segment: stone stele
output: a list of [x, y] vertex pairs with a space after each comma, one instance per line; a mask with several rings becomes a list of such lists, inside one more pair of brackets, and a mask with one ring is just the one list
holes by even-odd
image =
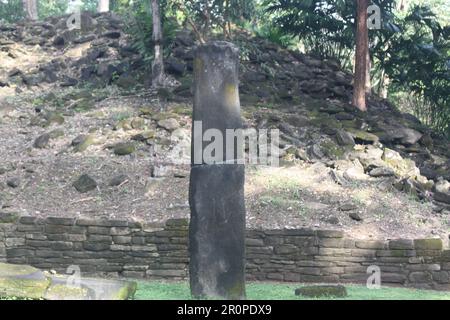
[[[244, 191], [245, 169], [244, 164], [224, 164], [225, 160], [236, 159], [236, 152], [228, 154], [224, 145], [222, 158], [213, 163], [205, 163], [201, 153], [208, 144], [202, 140], [204, 132], [209, 129], [218, 129], [226, 137], [226, 129], [242, 129], [238, 87], [239, 51], [232, 43], [217, 41], [196, 47], [194, 58], [194, 73], [195, 93], [193, 118], [194, 122], [193, 131], [192, 161], [189, 197], [191, 216], [189, 233], [190, 273], [191, 294], [196, 297], [231, 299], [245, 299], [245, 214]], [[196, 126], [195, 121], [201, 121], [201, 130]], [[237, 143], [234, 151], [242, 146]]]

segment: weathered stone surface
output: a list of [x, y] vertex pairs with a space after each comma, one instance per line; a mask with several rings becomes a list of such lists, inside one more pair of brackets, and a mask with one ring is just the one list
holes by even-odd
[[191, 283], [195, 294], [219, 295], [227, 297], [242, 298], [244, 294], [244, 278], [245, 208], [243, 199], [244, 167], [239, 165], [215, 165], [213, 166], [198, 166], [193, 168], [191, 172], [191, 186], [190, 193], [191, 211], [190, 244], [191, 262], [190, 267]]
[[343, 130], [338, 130], [336, 134], [336, 140], [340, 146], [354, 146], [355, 144], [355, 142], [352, 135], [347, 132]]
[[323, 238], [343, 238], [344, 236], [344, 232], [339, 230], [318, 230], [317, 232], [317, 236]]
[[418, 250], [442, 250], [443, 246], [442, 240], [440, 239], [418, 239], [414, 240], [415, 249]]
[[16, 222], [19, 218], [18, 214], [9, 212], [0, 212], [0, 224], [3, 223], [12, 223]]
[[328, 297], [333, 297], [342, 298], [348, 296], [347, 291], [345, 287], [341, 285], [330, 285], [324, 286], [306, 286], [295, 290], [295, 295], [313, 298]]
[[9, 187], [14, 188], [14, 189], [19, 187], [21, 182], [21, 180], [19, 178], [15, 177], [13, 178], [11, 178], [6, 181], [6, 183]]
[[[198, 47], [195, 53], [194, 65], [195, 81], [193, 144], [192, 149], [192, 163], [189, 200], [191, 211], [191, 217], [189, 233], [190, 273], [191, 294], [196, 297], [206, 296], [236, 299], [243, 299], [245, 295], [245, 216], [244, 193], [245, 166], [236, 164], [219, 164], [226, 160], [236, 159], [236, 154], [227, 154], [224, 143], [221, 147], [224, 151], [221, 159], [216, 159], [216, 164], [206, 163], [202, 153], [209, 143], [204, 142], [199, 145], [195, 143], [203, 141], [202, 136], [207, 129], [218, 129], [224, 137], [227, 129], [238, 129], [242, 127], [238, 90], [238, 49], [230, 43], [217, 41]], [[200, 128], [195, 121], [203, 121]]]
[[83, 152], [87, 150], [90, 146], [94, 144], [95, 140], [94, 136], [92, 135], [81, 135], [77, 137], [72, 141], [72, 145], [74, 148], [74, 152]]
[[115, 154], [119, 156], [123, 156], [131, 154], [135, 152], [135, 146], [133, 143], [129, 143], [125, 142], [123, 143], [119, 143], [114, 146], [113, 150]]
[[356, 240], [355, 245], [357, 248], [366, 249], [386, 249], [387, 247], [387, 243], [383, 241], [369, 240], [363, 240], [365, 241], [360, 240], [362, 241], [357, 241]]
[[75, 222], [75, 219], [73, 218], [52, 217], [51, 217], [49, 217], [44, 221], [48, 224], [58, 225], [73, 226]]
[[129, 181], [129, 177], [128, 176], [124, 174], [121, 174], [114, 177], [110, 180], [108, 184], [112, 187], [116, 187], [121, 185], [125, 183], [127, 181]]
[[397, 239], [395, 240], [390, 240], [389, 243], [389, 249], [394, 250], [405, 249], [410, 250], [414, 249], [414, 244], [413, 240], [407, 239]]
[[426, 283], [432, 280], [432, 277], [430, 273], [426, 272], [411, 272], [409, 276], [409, 280], [416, 283]]
[[0, 296], [7, 297], [14, 297], [36, 299], [42, 298], [50, 284], [50, 280], [39, 270], [30, 266], [22, 265], [15, 265], [0, 263]]
[[375, 168], [370, 171], [369, 174], [370, 176], [375, 177], [386, 177], [393, 176], [395, 175], [395, 171], [391, 168], [387, 167], [378, 167], [380, 168]]
[[51, 284], [43, 297], [47, 300], [128, 300], [133, 298], [137, 288], [137, 283], [135, 282], [111, 280], [97, 279], [81, 278], [77, 283], [71, 283], [70, 279], [66, 276], [51, 276]]
[[179, 122], [175, 119], [174, 118], [170, 118], [168, 119], [163, 119], [158, 122], [158, 126], [167, 130], [171, 132], [179, 128], [180, 126]]
[[78, 192], [82, 193], [86, 193], [90, 191], [95, 189], [97, 186], [97, 182], [87, 174], [82, 174], [73, 184], [73, 185]]
[[[74, 280], [64, 276], [47, 276], [39, 270], [33, 267], [25, 265], [15, 265], [0, 263], [0, 296], [24, 298], [29, 299], [64, 300], [124, 300], [133, 298], [137, 285], [133, 282], [82, 278]], [[46, 259], [52, 259], [50, 256]]]
[[36, 148], [41, 149], [45, 148], [48, 144], [50, 140], [50, 135], [49, 133], [45, 133], [36, 138], [33, 144], [33, 147]]

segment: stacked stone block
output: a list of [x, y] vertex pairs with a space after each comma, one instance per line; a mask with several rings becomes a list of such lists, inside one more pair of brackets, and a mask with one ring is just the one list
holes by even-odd
[[14, 223], [2, 224], [2, 228], [6, 229], [4, 241], [0, 241], [5, 245], [5, 253], [7, 262], [15, 264], [29, 264], [39, 268], [65, 273], [68, 267], [74, 265], [79, 266], [81, 271], [86, 274], [90, 274], [139, 278], [145, 277], [183, 279], [187, 277], [188, 262], [187, 253], [187, 220], [169, 220], [165, 225], [155, 224], [148, 224], [144, 225], [140, 223], [116, 220], [94, 220], [63, 218], [51, 218], [41, 219], [33, 217], [21, 217]]
[[[91, 274], [115, 277], [121, 277], [179, 280], [188, 278], [189, 263], [188, 246], [188, 221], [184, 219], [172, 219], [163, 224], [145, 224], [137, 222], [110, 220], [94, 220], [63, 218], [55, 218], [17, 217], [0, 218], [0, 261], [17, 264], [28, 264], [44, 269], [65, 273], [69, 266], [77, 265], [86, 276]], [[442, 239], [429, 239], [361, 240], [348, 238], [342, 231], [330, 230], [297, 229], [295, 230], [247, 230], [246, 241], [247, 260], [246, 265], [246, 276], [248, 280], [299, 282], [352, 282], [364, 285], [370, 275], [367, 272], [368, 267], [375, 265], [380, 268], [382, 285], [402, 285], [411, 287], [446, 290], [450, 290], [450, 250], [444, 250]]]
[[316, 230], [304, 229], [300, 230], [283, 230], [249, 231], [247, 241], [247, 276], [254, 280], [266, 280], [308, 282], [349, 282], [365, 284], [371, 273], [367, 272], [370, 266], [380, 267], [382, 284], [401, 285], [423, 288], [438, 289], [450, 289], [449, 272], [449, 250], [443, 251], [443, 243], [441, 239], [419, 239], [415, 240], [401, 239], [387, 241], [381, 240], [356, 240], [345, 237], [343, 232], [332, 230]]

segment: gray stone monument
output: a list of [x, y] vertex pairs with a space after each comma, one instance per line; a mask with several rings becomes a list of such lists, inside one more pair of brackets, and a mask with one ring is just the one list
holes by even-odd
[[[245, 299], [245, 213], [244, 194], [245, 166], [234, 161], [238, 156], [237, 150], [241, 148], [239, 139], [235, 139], [235, 148], [226, 149], [226, 129], [242, 129], [238, 88], [239, 51], [232, 43], [217, 41], [202, 45], [196, 48], [194, 56], [194, 79], [195, 83], [192, 142], [192, 161], [189, 197], [191, 216], [189, 233], [190, 269], [190, 280], [191, 292], [194, 297], [213, 297], [227, 299]], [[223, 141], [219, 145], [222, 152], [216, 150], [214, 164], [203, 157], [203, 151], [212, 141], [203, 142], [203, 134], [209, 129], [215, 129], [223, 135]]]

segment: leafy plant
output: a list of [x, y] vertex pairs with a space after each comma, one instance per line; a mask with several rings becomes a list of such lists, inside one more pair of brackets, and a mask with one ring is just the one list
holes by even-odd
[[[119, 12], [124, 18], [126, 26], [126, 32], [132, 36], [133, 40], [132, 47], [140, 53], [146, 63], [146, 67], [150, 68], [154, 53], [153, 54], [154, 46], [152, 36], [152, 19], [150, 1], [141, 0], [139, 1], [122, 0], [115, 3], [115, 10]], [[174, 17], [167, 14], [162, 17], [164, 42], [163, 44], [166, 52], [170, 49], [170, 45], [173, 43], [176, 33], [179, 29], [179, 25]], [[161, 12], [168, 13], [170, 12], [166, 9], [167, 5], [166, 1], [162, 1]]]
[[450, 27], [442, 27], [429, 7], [423, 6], [415, 6], [400, 24], [402, 32], [392, 35], [390, 41], [391, 45], [386, 50], [387, 58], [382, 63], [387, 75], [392, 80], [391, 91], [392, 95], [400, 91], [412, 92], [413, 96], [408, 99], [413, 107], [411, 111], [427, 124], [450, 137]]

